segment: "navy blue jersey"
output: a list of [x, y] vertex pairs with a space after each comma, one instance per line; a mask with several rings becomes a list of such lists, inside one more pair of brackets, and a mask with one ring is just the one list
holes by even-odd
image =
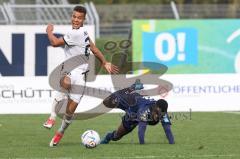
[[[117, 103], [117, 107], [125, 111], [126, 113], [125, 117], [124, 115], [124, 120], [140, 122], [140, 121], [145, 122], [147, 122], [148, 125], [154, 125], [158, 123], [160, 121], [153, 121], [152, 117], [151, 106], [156, 104], [156, 100], [148, 98], [148, 99], [145, 98], [141, 95], [140, 94], [130, 90], [131, 89], [127, 88], [122, 90], [121, 90], [114, 93], [113, 95], [115, 96], [115, 100]], [[164, 120], [162, 121], [168, 121], [166, 120], [168, 119]]]

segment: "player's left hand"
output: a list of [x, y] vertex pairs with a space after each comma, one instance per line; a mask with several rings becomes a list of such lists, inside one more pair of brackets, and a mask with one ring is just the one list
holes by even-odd
[[107, 71], [108, 73], [117, 74], [119, 71], [118, 67], [114, 65], [109, 62], [106, 62], [103, 66]]

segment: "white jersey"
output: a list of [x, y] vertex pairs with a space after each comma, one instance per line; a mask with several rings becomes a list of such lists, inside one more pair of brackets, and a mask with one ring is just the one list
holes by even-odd
[[[86, 27], [81, 27], [78, 29], [74, 29], [70, 30], [67, 34], [65, 34], [63, 38], [65, 42], [65, 46], [64, 50], [66, 59], [64, 60], [66, 60], [74, 56], [81, 55], [88, 55], [83, 57], [87, 57], [90, 53], [90, 39], [88, 34], [87, 31]], [[89, 64], [84, 64], [86, 65], [82, 65], [79, 67], [77, 68], [86, 69], [87, 69], [88, 65]]]

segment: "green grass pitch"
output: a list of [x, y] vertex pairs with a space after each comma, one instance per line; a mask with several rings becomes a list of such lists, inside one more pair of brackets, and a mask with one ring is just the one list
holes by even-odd
[[138, 142], [136, 129], [128, 135], [122, 138], [122, 140], [105, 145], [100, 145], [93, 149], [87, 149], [81, 145], [80, 136], [86, 129], [93, 129], [100, 133], [101, 138], [107, 132], [116, 128], [120, 124], [121, 114], [105, 114], [95, 118], [83, 121], [83, 120], [74, 121], [65, 134], [60, 144], [55, 148], [48, 147], [49, 142], [60, 124], [60, 118], [52, 130], [47, 130], [42, 127], [42, 123], [47, 119], [47, 115], [0, 115], [0, 158], [46, 158], [51, 158], [72, 159], [76, 158], [89, 159], [93, 159], [97, 158], [102, 159], [145, 159], [152, 158], [156, 159], [160, 158], [187, 159], [195, 158], [200, 159], [240, 159], [240, 114], [234, 113], [229, 113], [217, 112], [211, 113], [195, 112], [190, 114], [188, 113], [173, 113], [172, 123], [173, 123], [172, 129], [175, 136], [176, 145], [168, 145], [161, 125], [153, 126], [147, 128], [145, 145], [139, 145]]

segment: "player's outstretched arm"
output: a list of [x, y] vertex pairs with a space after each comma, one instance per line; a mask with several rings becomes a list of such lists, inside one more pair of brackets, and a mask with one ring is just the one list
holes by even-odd
[[140, 144], [144, 144], [145, 142], [144, 137], [145, 139], [145, 133], [147, 125], [147, 123], [143, 121], [140, 121], [138, 124], [138, 134], [139, 142]]
[[46, 30], [48, 37], [49, 40], [51, 45], [54, 47], [56, 47], [61, 46], [65, 44], [64, 40], [61, 36], [61, 38], [57, 38], [53, 33], [54, 28], [53, 24], [48, 24], [47, 28], [46, 29]]
[[112, 73], [115, 74], [119, 72], [119, 71], [118, 67], [114, 65], [109, 62], [107, 62], [102, 53], [95, 45], [90, 39], [90, 48], [94, 55], [101, 61], [102, 65], [107, 71], [108, 73]]
[[174, 138], [173, 134], [171, 130], [171, 125], [167, 123], [167, 124], [162, 123], [162, 126], [165, 132], [165, 134], [168, 140], [169, 144], [175, 144]]

